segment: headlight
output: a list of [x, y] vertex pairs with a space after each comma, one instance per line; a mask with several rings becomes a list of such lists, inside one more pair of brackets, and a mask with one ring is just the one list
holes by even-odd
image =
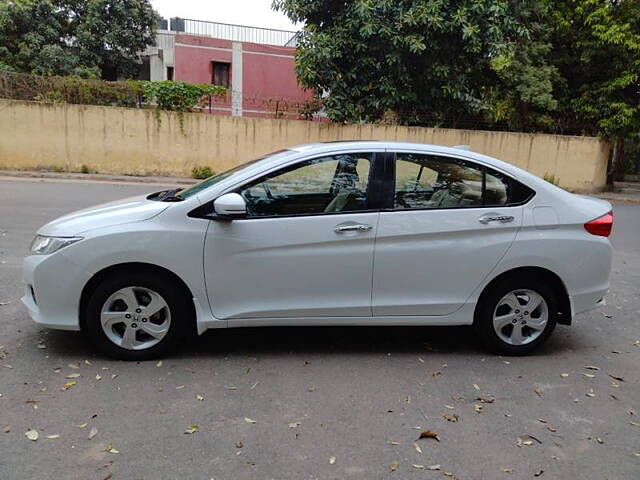
[[32, 254], [39, 254], [44, 255], [53, 253], [82, 239], [82, 237], [52, 237], [37, 235], [32, 242], [30, 249]]

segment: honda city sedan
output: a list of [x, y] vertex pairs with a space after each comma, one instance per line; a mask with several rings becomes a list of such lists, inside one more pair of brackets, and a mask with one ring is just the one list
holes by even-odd
[[72, 213], [46, 224], [39, 230], [24, 261], [25, 305], [34, 321], [48, 328], [82, 331], [102, 352], [122, 359], [139, 360], [166, 355], [185, 334], [217, 328], [269, 326], [370, 325], [471, 325], [484, 345], [501, 354], [526, 354], [542, 344], [558, 324], [571, 325], [576, 315], [602, 305], [608, 288], [613, 248], [608, 240], [614, 220], [609, 202], [569, 193], [511, 164], [463, 149], [420, 144], [366, 141], [309, 144], [279, 151], [213, 176], [190, 188], [169, 190], [113, 202]]

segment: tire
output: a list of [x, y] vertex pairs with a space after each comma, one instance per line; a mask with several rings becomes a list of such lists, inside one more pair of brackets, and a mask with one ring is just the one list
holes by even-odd
[[[558, 317], [558, 297], [547, 285], [536, 278], [511, 277], [503, 280], [483, 293], [477, 306], [474, 321], [474, 327], [480, 340], [487, 348], [496, 353], [507, 355], [525, 355], [534, 350], [546, 341], [552, 333], [556, 325]], [[539, 299], [539, 307], [532, 308]]]
[[92, 292], [87, 303], [84, 317], [83, 330], [95, 346], [108, 356], [123, 360], [146, 360], [164, 356], [174, 348], [179, 339], [189, 331], [188, 327], [193, 320], [192, 313], [188, 303], [188, 299], [175, 284], [175, 280], [156, 272], [134, 271], [127, 270], [105, 278]]

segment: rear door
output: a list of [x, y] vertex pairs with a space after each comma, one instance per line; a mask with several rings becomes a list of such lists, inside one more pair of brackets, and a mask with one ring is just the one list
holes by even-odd
[[410, 152], [397, 152], [387, 156], [394, 170], [393, 197], [381, 213], [376, 236], [372, 306], [374, 316], [436, 316], [449, 314], [460, 308], [472, 293], [506, 253], [522, 223], [523, 215], [521, 184], [503, 174], [466, 160], [450, 157]]

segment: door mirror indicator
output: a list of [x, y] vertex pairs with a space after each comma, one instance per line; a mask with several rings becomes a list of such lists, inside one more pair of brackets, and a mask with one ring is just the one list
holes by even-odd
[[209, 218], [231, 220], [235, 218], [244, 218], [247, 212], [246, 203], [243, 197], [237, 193], [227, 193], [217, 198], [214, 202], [214, 210], [213, 215]]

